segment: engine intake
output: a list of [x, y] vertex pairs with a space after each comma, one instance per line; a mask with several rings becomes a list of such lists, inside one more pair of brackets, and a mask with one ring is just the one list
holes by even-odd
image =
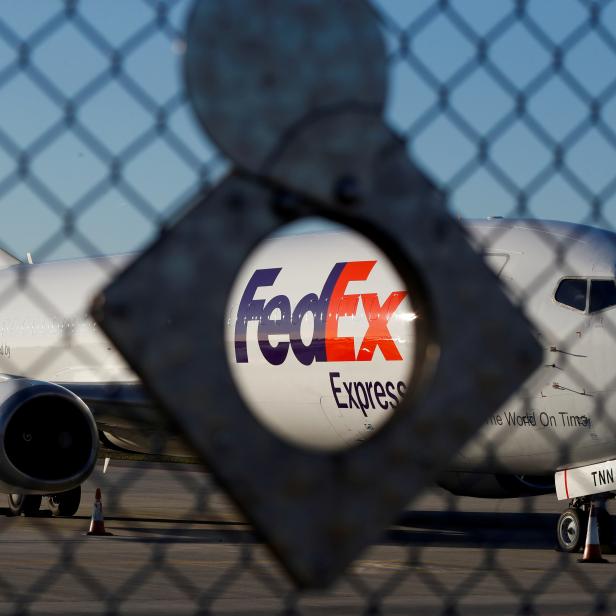
[[10, 492], [35, 493], [45, 494], [69, 490], [81, 484], [91, 473], [96, 462], [98, 447], [98, 435], [95, 422], [90, 411], [80, 398], [68, 390], [56, 384], [26, 379], [13, 379], [0, 383], [0, 489]]

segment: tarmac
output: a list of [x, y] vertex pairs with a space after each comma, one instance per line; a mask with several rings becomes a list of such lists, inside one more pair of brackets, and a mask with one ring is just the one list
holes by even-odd
[[[238, 512], [198, 466], [113, 462], [104, 477], [100, 465], [84, 487], [81, 508], [73, 518], [51, 518], [43, 508], [39, 517], [8, 517], [6, 509], [0, 509], [0, 614], [254, 614], [469, 614], [598, 614], [615, 612], [616, 555], [606, 555], [611, 564], [578, 564], [576, 555], [556, 551], [555, 528], [559, 513], [568, 506], [553, 496], [506, 500], [455, 498], [436, 488], [418, 499], [354, 564], [350, 571], [328, 592], [299, 592]], [[96, 486], [102, 489], [106, 529], [113, 537], [86, 537]]]

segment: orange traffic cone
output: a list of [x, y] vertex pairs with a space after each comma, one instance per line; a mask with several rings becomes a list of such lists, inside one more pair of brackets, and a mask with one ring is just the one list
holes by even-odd
[[104, 522], [103, 509], [101, 499], [101, 492], [100, 488], [96, 488], [95, 499], [89, 530], [86, 535], [99, 536], [109, 536], [113, 534], [105, 531]]
[[602, 557], [599, 536], [598, 520], [595, 505], [591, 502], [586, 539], [585, 547], [582, 559], [578, 559], [578, 562], [585, 563], [608, 563], [608, 561]]

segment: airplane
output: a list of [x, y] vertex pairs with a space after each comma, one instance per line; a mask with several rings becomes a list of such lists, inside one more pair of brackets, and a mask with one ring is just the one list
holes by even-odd
[[[570, 504], [557, 521], [557, 540], [562, 551], [576, 552], [584, 543], [590, 501], [599, 504], [601, 541], [611, 540], [611, 520], [604, 505], [616, 492], [616, 234], [579, 224], [550, 221], [494, 219], [463, 221], [472, 243], [479, 249], [513, 301], [522, 306], [544, 348], [544, 365], [497, 411], [451, 461], [437, 483], [456, 495], [490, 498], [508, 498], [553, 493]], [[232, 290], [223, 324], [229, 366], [241, 394], [258, 419], [280, 436], [303, 447], [329, 451], [356, 445], [371, 437], [395, 412], [413, 369], [415, 313], [411, 296], [382, 251], [363, 237], [333, 223], [306, 221], [294, 224], [263, 242], [243, 265]], [[0, 252], [0, 492], [8, 493], [9, 508], [14, 514], [35, 515], [46, 496], [53, 515], [73, 516], [79, 506], [82, 484], [94, 468], [101, 443], [107, 455], [180, 461], [195, 459], [190, 446], [150, 400], [140, 382], [88, 315], [93, 297], [134, 255], [89, 258], [33, 264], [23, 263], [7, 252]]]

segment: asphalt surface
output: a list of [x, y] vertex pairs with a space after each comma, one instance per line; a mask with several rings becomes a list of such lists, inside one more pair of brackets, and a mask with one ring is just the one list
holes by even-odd
[[[616, 612], [616, 555], [607, 557], [612, 564], [577, 564], [577, 556], [555, 551], [555, 523], [564, 505], [551, 496], [512, 500], [456, 499], [437, 489], [415, 503], [355, 564], [351, 572], [329, 591], [298, 593], [241, 516], [198, 468], [113, 462], [103, 478], [100, 467], [84, 487], [81, 509], [74, 518], [52, 519], [43, 510], [38, 518], [12, 518], [0, 509], [0, 613], [31, 614], [310, 614], [579, 614]], [[102, 487], [107, 537], [86, 537], [95, 487]]]

